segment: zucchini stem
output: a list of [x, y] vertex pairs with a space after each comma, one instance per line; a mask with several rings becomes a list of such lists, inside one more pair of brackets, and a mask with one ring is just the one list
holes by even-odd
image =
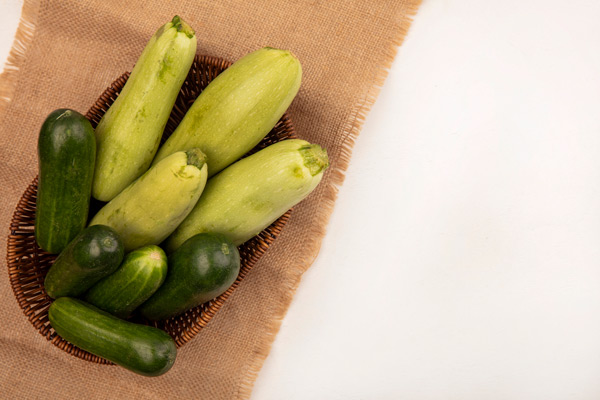
[[173, 27], [175, 27], [176, 28], [178, 32], [182, 32], [186, 34], [186, 36], [190, 38], [194, 37], [195, 33], [195, 32], [191, 27], [190, 25], [189, 25], [178, 16], [177, 15], [173, 17], [172, 21]]
[[193, 148], [191, 149], [190, 149], [185, 152], [187, 157], [187, 165], [192, 165], [196, 166], [199, 170], [206, 164], [207, 159], [206, 155], [199, 149], [197, 148]]
[[327, 153], [325, 149], [316, 144], [311, 144], [300, 147], [299, 150], [304, 160], [304, 164], [310, 172], [311, 176], [314, 176], [325, 170], [329, 165]]

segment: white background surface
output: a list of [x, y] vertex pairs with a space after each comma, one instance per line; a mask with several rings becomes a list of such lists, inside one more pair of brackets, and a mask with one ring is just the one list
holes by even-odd
[[[253, 400], [295, 399], [600, 399], [600, 22], [600, 2], [593, 0], [560, 1], [542, 0], [425, 0], [361, 133], [318, 259], [305, 275], [254, 389]], [[0, 0], [0, 64], [10, 47], [20, 9], [19, 0]]]

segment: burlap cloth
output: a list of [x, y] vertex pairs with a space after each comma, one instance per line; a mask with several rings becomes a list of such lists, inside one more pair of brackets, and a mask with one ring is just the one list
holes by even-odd
[[71, 356], [52, 345], [34, 329], [18, 306], [9, 284], [6, 268], [0, 274], [0, 399], [38, 398], [43, 399], [216, 399], [249, 398], [255, 379], [265, 359], [303, 273], [315, 258], [351, 153], [351, 149], [367, 112], [375, 99], [420, 0], [345, 1], [341, 0], [241, 0], [195, 1], [134, 0], [52, 1], [25, 0], [22, 17], [8, 65], [0, 79], [0, 184], [2, 195], [0, 203], [1, 257], [5, 259], [9, 222], [16, 203], [37, 172], [36, 140], [42, 121], [54, 108], [69, 107], [85, 113], [101, 92], [123, 72], [131, 69], [145, 44], [158, 27], [178, 14], [196, 30], [199, 53], [235, 60], [247, 53], [267, 45], [291, 50], [300, 59], [304, 71], [302, 86], [289, 111], [299, 136], [322, 145], [328, 150], [332, 165], [317, 190], [294, 210], [291, 220], [273, 246], [207, 327], [179, 351], [175, 365], [167, 374], [156, 378], [144, 378], [118, 367], [93, 364]]

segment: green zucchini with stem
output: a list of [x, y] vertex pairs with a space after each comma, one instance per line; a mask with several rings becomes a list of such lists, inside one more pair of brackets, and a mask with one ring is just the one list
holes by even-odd
[[112, 227], [121, 236], [126, 251], [131, 251], [143, 246], [152, 244], [157, 245], [169, 236], [194, 207], [204, 189], [207, 179], [207, 168], [205, 155], [198, 149], [192, 149], [174, 153], [152, 167], [107, 204], [92, 218], [90, 225], [102, 224]]
[[298, 92], [301, 82], [302, 70], [299, 60], [289, 51], [265, 47], [249, 54], [240, 59], [214, 79], [201, 93], [190, 108], [177, 128], [158, 151], [154, 163], [177, 151], [193, 147], [200, 148], [207, 156], [209, 178], [237, 160], [260, 142], [280, 119]]
[[296, 204], [300, 202], [314, 190], [319, 183], [328, 164], [327, 152], [319, 146], [299, 139], [289, 139], [271, 145], [233, 164], [209, 180], [202, 196], [192, 211], [167, 240], [164, 248], [169, 253], [174, 251], [189, 238], [201, 232], [211, 232], [220, 233], [228, 237], [234, 244], [239, 245], [256, 235]]
[[195, 55], [197, 42], [194, 31], [180, 17], [175, 16], [172, 21], [162, 26], [148, 42], [117, 99], [102, 118], [96, 129], [97, 149], [97, 156], [92, 193], [96, 199], [106, 202], [112, 199], [148, 169], [155, 155], [172, 108], [193, 61]]

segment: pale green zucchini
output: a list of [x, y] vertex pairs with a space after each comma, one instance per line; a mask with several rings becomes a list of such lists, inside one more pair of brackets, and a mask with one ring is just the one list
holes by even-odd
[[90, 225], [100, 224], [110, 226], [121, 235], [126, 252], [150, 244], [158, 244], [171, 234], [192, 209], [203, 191], [207, 178], [206, 156], [198, 149], [191, 149], [185, 152], [181, 151], [171, 155], [152, 167], [100, 210], [92, 219]]
[[174, 152], [194, 147], [200, 148], [208, 157], [209, 178], [237, 160], [259, 143], [280, 119], [294, 98], [300, 87], [302, 71], [298, 60], [291, 52], [267, 47], [251, 53], [240, 59], [214, 79], [195, 101], [180, 124], [158, 152], [154, 163]]
[[103, 117], [96, 128], [97, 154], [92, 194], [98, 200], [109, 201], [148, 169], [158, 148], [162, 134], [175, 101], [195, 56], [197, 41], [193, 30], [177, 16], [156, 32], [144, 49], [123, 89], [116, 100]]
[[167, 240], [165, 249], [169, 252], [173, 252], [187, 239], [201, 232], [221, 233], [229, 238], [236, 245], [240, 245], [260, 232], [288, 210], [307, 196], [319, 183], [328, 164], [327, 152], [319, 146], [299, 139], [290, 139], [272, 145], [231, 165], [209, 181], [202, 196], [192, 211]]

